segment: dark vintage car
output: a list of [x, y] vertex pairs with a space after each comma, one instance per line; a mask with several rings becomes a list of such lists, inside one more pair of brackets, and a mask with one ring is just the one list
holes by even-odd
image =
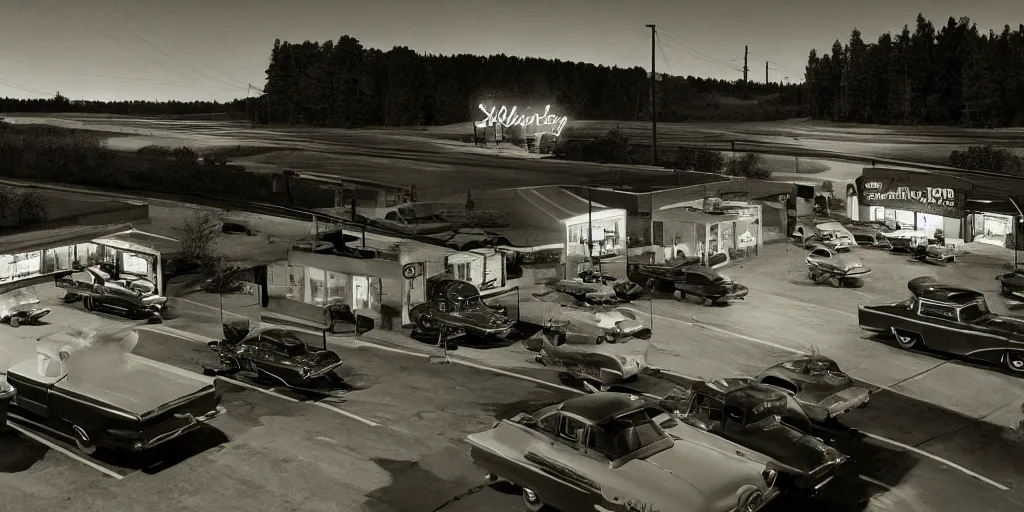
[[808, 266], [808, 278], [817, 284], [829, 284], [834, 287], [852, 286], [856, 281], [855, 277], [859, 278], [871, 272], [860, 260], [844, 256], [824, 245], [814, 245], [805, 259]]
[[806, 493], [819, 490], [835, 477], [837, 469], [849, 459], [814, 435], [814, 428], [798, 403], [780, 390], [741, 377], [694, 383], [686, 395], [687, 401], [681, 404], [668, 400], [661, 403], [670, 407], [683, 422], [736, 443], [734, 450], [749, 449], [763, 455], [780, 474], [779, 486], [787, 490]]
[[895, 336], [898, 346], [904, 349], [925, 348], [939, 352], [985, 361], [1004, 364], [1013, 372], [1024, 373], [1024, 320], [991, 313], [981, 292], [965, 288], [941, 284], [931, 277], [918, 277], [907, 282], [912, 295], [909, 299], [890, 304], [859, 306], [858, 315], [860, 328], [879, 333], [890, 333]]
[[695, 297], [710, 305], [723, 305], [733, 300], [744, 300], [750, 290], [745, 286], [736, 283], [730, 278], [709, 267], [699, 266], [685, 268], [682, 277], [674, 282], [674, 287], [679, 292], [681, 301], [691, 296]]
[[292, 331], [276, 326], [259, 327], [253, 330], [247, 318], [223, 325], [224, 339], [209, 342], [209, 346], [218, 354], [221, 364], [217, 367], [204, 367], [204, 373], [213, 376], [235, 375], [241, 373], [257, 380], [301, 391], [315, 393], [331, 393], [345, 390], [344, 380], [334, 371], [344, 364], [338, 354], [326, 348], [326, 336], [323, 347], [314, 347], [299, 339]]
[[1024, 299], [1024, 270], [1018, 269], [1012, 272], [999, 275], [995, 279], [1000, 281], [1000, 294], [1004, 297], [1020, 301]]
[[362, 312], [358, 310], [353, 311], [350, 305], [346, 303], [346, 299], [331, 299], [323, 306], [323, 322], [329, 332], [337, 332], [347, 326], [358, 327], [359, 333], [372, 330], [375, 324], [373, 317], [369, 315], [357, 314]]
[[477, 287], [467, 281], [446, 278], [429, 283], [425, 302], [412, 307], [409, 314], [419, 333], [430, 335], [439, 333], [442, 328], [448, 330], [449, 339], [460, 335], [485, 336], [495, 336], [507, 333], [513, 324], [505, 308], [488, 306], [483, 300]]
[[870, 389], [857, 385], [849, 375], [842, 371], [834, 360], [820, 355], [814, 354], [770, 367], [755, 378], [757, 382], [777, 388], [793, 396], [812, 421], [824, 422], [868, 403], [870, 396]]
[[97, 265], [70, 274], [54, 277], [56, 286], [68, 290], [63, 301], [68, 302], [82, 301], [85, 308], [90, 311], [102, 310], [117, 313], [130, 318], [144, 318], [154, 323], [158, 323], [162, 320], [161, 316], [167, 302], [167, 298], [156, 293], [156, 286], [150, 281], [140, 276], [111, 274], [103, 270]]
[[616, 277], [592, 270], [583, 270], [575, 279], [563, 279], [554, 284], [555, 291], [568, 294], [577, 300], [589, 304], [614, 304], [636, 300], [643, 294], [644, 289], [639, 285], [630, 281], [619, 281]]
[[843, 225], [852, 234], [857, 244], [863, 246], [888, 249], [890, 245], [884, 234], [894, 230], [882, 222], [851, 222]]
[[641, 285], [645, 290], [671, 293], [675, 291], [675, 282], [683, 276], [686, 268], [700, 265], [700, 258], [690, 257], [665, 262], [664, 264], [630, 264], [627, 268], [627, 274], [628, 280]]
[[22, 324], [38, 324], [42, 318], [50, 313], [50, 309], [42, 306], [38, 297], [34, 290], [30, 288], [23, 288], [9, 292], [0, 296], [0, 322], [5, 322], [13, 327], [17, 327]]
[[155, 366], [127, 358], [122, 344], [134, 346], [138, 335], [134, 331], [111, 345], [83, 347], [77, 346], [74, 340], [42, 339], [37, 343], [37, 357], [17, 364], [8, 370], [7, 380], [17, 391], [8, 414], [12, 421], [68, 437], [83, 453], [92, 454], [100, 447], [137, 452], [147, 450], [197, 429], [205, 422], [223, 412], [219, 405], [220, 399], [211, 380], [182, 374], [173, 374]]
[[775, 482], [779, 473], [761, 457], [735, 449], [735, 445], [719, 436], [678, 421], [658, 404], [638, 396], [620, 393], [597, 393], [577, 397], [496, 423], [490, 430], [467, 436], [471, 455], [477, 465], [488, 471], [487, 481], [505, 481], [520, 487], [526, 509], [533, 511], [552, 509], [566, 512], [625, 511], [696, 512], [757, 512], [780, 494]]

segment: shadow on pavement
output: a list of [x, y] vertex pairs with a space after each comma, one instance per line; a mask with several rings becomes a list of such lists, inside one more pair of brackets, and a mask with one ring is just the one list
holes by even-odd
[[32, 440], [13, 430], [8, 429], [0, 433], [0, 473], [17, 473], [26, 471], [42, 460], [49, 451], [48, 447]]
[[100, 450], [92, 457], [102, 463], [117, 467], [141, 471], [147, 474], [157, 474], [178, 464], [190, 458], [228, 442], [228, 437], [220, 430], [208, 425], [202, 425], [200, 428], [180, 437], [149, 450], [138, 454], [116, 451]]

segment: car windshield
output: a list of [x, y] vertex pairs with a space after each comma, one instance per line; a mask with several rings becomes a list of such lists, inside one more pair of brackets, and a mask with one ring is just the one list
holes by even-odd
[[480, 305], [480, 296], [476, 296], [468, 298], [462, 300], [462, 308], [466, 309], [467, 308], [472, 308]]
[[595, 427], [593, 441], [595, 449], [606, 456], [611, 460], [618, 460], [653, 444], [665, 438], [666, 434], [650, 417], [646, 410], [641, 410], [619, 418]]
[[960, 318], [962, 322], [971, 323], [976, 321], [990, 314], [989, 310], [986, 303], [982, 301], [978, 301], [963, 307], [960, 311]]

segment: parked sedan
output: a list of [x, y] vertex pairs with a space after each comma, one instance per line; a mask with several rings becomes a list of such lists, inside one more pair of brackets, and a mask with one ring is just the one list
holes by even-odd
[[161, 314], [167, 303], [167, 298], [156, 294], [156, 287], [150, 282], [138, 277], [132, 278], [112, 279], [110, 275], [95, 267], [91, 267], [65, 276], [55, 276], [54, 280], [57, 287], [66, 289], [65, 302], [82, 301], [85, 308], [90, 311], [105, 310], [131, 318], [145, 318], [154, 323], [162, 322]]
[[744, 300], [750, 290], [745, 286], [736, 283], [730, 278], [709, 267], [699, 266], [693, 266], [683, 269], [680, 278], [675, 280], [675, 288], [680, 294], [680, 299], [684, 300], [689, 296], [696, 297], [710, 305], [724, 305], [733, 300]]
[[822, 422], [867, 404], [870, 397], [870, 390], [855, 383], [839, 366], [834, 360], [814, 353], [809, 356], [778, 364], [767, 369], [756, 378], [757, 382], [777, 388], [793, 396], [812, 420]]
[[244, 319], [224, 326], [224, 340], [212, 341], [208, 344], [219, 356], [221, 366], [204, 368], [204, 373], [215, 376], [245, 374], [255, 379], [301, 391], [317, 393], [331, 393], [344, 390], [344, 382], [335, 372], [343, 363], [338, 354], [326, 349], [326, 337], [322, 348], [308, 345], [289, 330], [278, 327], [262, 327], [251, 329], [249, 321]]
[[780, 494], [775, 484], [779, 473], [767, 464], [750, 458], [741, 451], [725, 447], [726, 441], [715, 435], [679, 422], [657, 404], [635, 395], [616, 393], [596, 393], [572, 398], [530, 414], [521, 414], [510, 420], [501, 420], [492, 429], [467, 436], [473, 460], [489, 472], [486, 478], [491, 482], [503, 480], [520, 487], [527, 510], [539, 511], [548, 506], [563, 512], [592, 512], [596, 510], [621, 510], [675, 512], [755, 512]]
[[438, 333], [443, 327], [452, 335], [498, 336], [507, 332], [511, 329], [513, 322], [509, 319], [507, 310], [503, 307], [493, 307], [486, 304], [481, 297], [479, 289], [471, 283], [465, 281], [445, 278], [428, 284], [427, 301], [413, 306], [410, 310], [410, 317], [420, 333], [430, 335]]
[[835, 287], [839, 287], [852, 285], [858, 277], [868, 274], [872, 271], [864, 267], [863, 263], [856, 259], [845, 257], [824, 245], [815, 245], [807, 256], [806, 261], [808, 268], [808, 278], [817, 284], [828, 283]]

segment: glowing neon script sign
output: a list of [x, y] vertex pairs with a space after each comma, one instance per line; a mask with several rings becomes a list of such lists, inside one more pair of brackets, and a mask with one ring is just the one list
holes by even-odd
[[475, 124], [479, 128], [485, 128], [491, 125], [501, 125], [507, 128], [514, 126], [526, 127], [532, 125], [539, 127], [552, 127], [548, 132], [558, 137], [568, 121], [566, 116], [549, 115], [550, 105], [545, 106], [544, 114], [517, 114], [517, 107], [508, 108], [504, 106], [488, 108], [481, 103], [478, 108], [487, 116], [484, 120]]

